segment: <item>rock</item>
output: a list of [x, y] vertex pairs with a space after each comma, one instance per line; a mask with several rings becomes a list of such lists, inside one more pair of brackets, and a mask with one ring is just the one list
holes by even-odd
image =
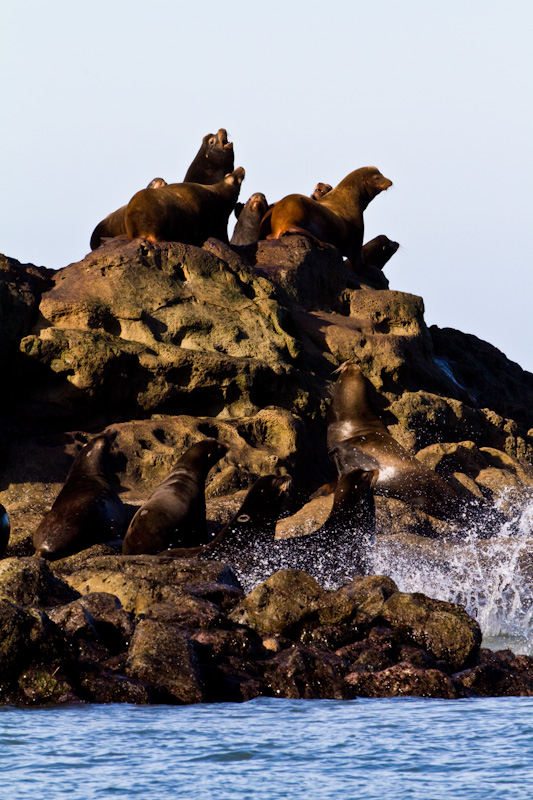
[[49, 616], [64, 632], [72, 640], [86, 639], [99, 642], [111, 653], [118, 652], [127, 647], [134, 632], [134, 626], [128, 613], [123, 610], [119, 600], [113, 594], [103, 593], [89, 593], [77, 600], [50, 611]]
[[323, 590], [315, 580], [305, 573], [298, 570], [281, 570], [256, 587], [229, 615], [230, 619], [239, 624], [248, 625], [262, 635], [279, 634], [290, 637], [299, 635], [307, 629], [323, 625], [339, 624], [351, 618], [355, 607], [349, 600], [338, 593]]
[[341, 658], [321, 649], [294, 644], [290, 649], [281, 651], [265, 664], [265, 680], [268, 692], [271, 696], [296, 699], [347, 699], [354, 696], [344, 678], [346, 663]]
[[493, 652], [482, 648], [480, 656], [480, 664], [457, 673], [453, 677], [467, 689], [479, 696], [533, 696], [533, 658], [526, 656], [515, 656], [510, 650]]
[[34, 666], [28, 668], [20, 675], [14, 699], [19, 705], [35, 705], [77, 703], [81, 699], [65, 676], [52, 666]]
[[423, 648], [439, 661], [444, 663], [450, 672], [456, 672], [473, 663], [479, 652], [481, 641], [481, 631], [478, 624], [467, 614], [462, 606], [429, 598], [419, 593], [409, 594], [398, 592], [387, 599], [380, 612], [380, 617], [385, 621], [407, 642]]
[[47, 563], [44, 559], [32, 557], [33, 558], [6, 558], [0, 561], [0, 597], [22, 605], [32, 605], [42, 607], [60, 605], [73, 600], [79, 596], [78, 592], [74, 591], [64, 582], [52, 573]]
[[457, 699], [466, 695], [464, 688], [449, 676], [436, 669], [420, 669], [409, 664], [401, 663], [376, 672], [370, 672], [365, 670], [353, 672], [346, 676], [346, 681], [356, 695], [362, 697], [386, 697], [407, 696], [428, 697], [448, 699]]
[[198, 661], [193, 640], [176, 625], [149, 620], [141, 620], [137, 626], [129, 651], [126, 671], [127, 675], [137, 679], [154, 689], [162, 702], [177, 703], [195, 703], [204, 701], [204, 692], [199, 671]]

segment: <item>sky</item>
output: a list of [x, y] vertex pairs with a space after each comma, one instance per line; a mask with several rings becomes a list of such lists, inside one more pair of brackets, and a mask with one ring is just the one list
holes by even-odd
[[395, 185], [372, 202], [365, 213], [365, 241], [383, 232], [402, 246], [385, 269], [391, 288], [423, 296], [427, 323], [461, 330], [487, 340], [527, 370], [533, 371], [528, 324], [533, 285], [533, 258], [531, 254], [533, 106], [533, 5], [525, 0], [344, 0], [271, 0], [266, 4], [239, 0], [191, 2], [180, 0], [93, 0], [89, 3], [69, 0], [4, 0], [0, 12], [3, 41], [0, 60], [4, 115], [0, 164], [0, 252], [21, 262], [58, 268], [82, 259], [89, 250], [90, 234], [98, 222], [158, 175], [170, 182], [181, 181], [205, 134], [225, 127], [234, 143], [235, 165], [246, 169], [240, 200], [260, 190], [271, 203], [294, 191], [309, 195], [318, 181], [334, 184], [360, 166], [376, 165]]

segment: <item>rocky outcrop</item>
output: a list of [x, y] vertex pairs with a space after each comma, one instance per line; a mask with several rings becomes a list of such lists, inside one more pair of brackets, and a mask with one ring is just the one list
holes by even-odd
[[[533, 377], [490, 345], [468, 334], [425, 326], [423, 299], [397, 291], [372, 288], [347, 269], [337, 249], [292, 236], [237, 248], [211, 239], [201, 248], [175, 243], [152, 245], [139, 241], [111, 241], [78, 262], [56, 272], [0, 258], [0, 322], [4, 384], [0, 400], [0, 502], [9, 510], [12, 533], [6, 559], [0, 562], [0, 601], [6, 605], [6, 637], [13, 642], [13, 659], [3, 696], [21, 703], [78, 698], [98, 701], [177, 702], [224, 699], [241, 700], [262, 694], [297, 697], [418, 693], [453, 696], [486, 691], [497, 674], [498, 691], [526, 692], [529, 667], [499, 655], [494, 664], [479, 651], [479, 632], [465, 613], [421, 596], [401, 593], [388, 578], [360, 577], [338, 591], [329, 591], [295, 569], [268, 577], [246, 597], [227, 564], [122, 556], [104, 544], [50, 567], [32, 556], [31, 535], [59, 492], [75, 455], [92, 434], [111, 424], [117, 430], [112, 459], [116, 485], [131, 514], [171, 470], [182, 452], [203, 437], [215, 437], [228, 445], [228, 452], [212, 471], [206, 490], [208, 526], [213, 534], [236, 512], [248, 487], [261, 475], [286, 472], [294, 477], [285, 519], [278, 523], [277, 537], [305, 534], [320, 527], [332, 509], [330, 496], [305, 504], [310, 494], [335, 474], [327, 454], [325, 417], [333, 372], [346, 360], [356, 361], [370, 382], [371, 400], [393, 436], [462, 495], [497, 504], [511, 521], [533, 496]], [[392, 498], [376, 497], [379, 571], [391, 571], [395, 552], [446, 561], [461, 523], [445, 523]], [[58, 655], [40, 656], [39, 632], [46, 618]], [[176, 674], [159, 684], [151, 679], [166, 661]], [[429, 540], [446, 540], [437, 555]], [[162, 651], [155, 661], [153, 645], [159, 636]], [[178, 678], [178, 664], [186, 664], [187, 678]]]

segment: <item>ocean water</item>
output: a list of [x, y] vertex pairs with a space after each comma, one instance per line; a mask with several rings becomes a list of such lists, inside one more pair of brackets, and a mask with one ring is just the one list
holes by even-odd
[[412, 698], [304, 701], [262, 698], [242, 704], [176, 706], [80, 705], [62, 708], [0, 709], [0, 799], [9, 800], [100, 800], [200, 798], [204, 800], [277, 800], [281, 798], [364, 800], [527, 800], [533, 797], [533, 698], [500, 698], [447, 701]]

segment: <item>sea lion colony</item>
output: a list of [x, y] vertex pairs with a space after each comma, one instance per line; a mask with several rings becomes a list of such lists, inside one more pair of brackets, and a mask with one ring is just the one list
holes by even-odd
[[[122, 551], [126, 555], [163, 553], [177, 557], [196, 557], [229, 561], [244, 581], [252, 575], [260, 579], [282, 567], [299, 567], [311, 573], [366, 572], [374, 528], [374, 491], [402, 500], [444, 519], [461, 518], [471, 499], [460, 496], [434, 472], [421, 464], [394, 440], [368, 400], [365, 378], [357, 364], [344, 364], [334, 385], [328, 420], [328, 448], [338, 471], [338, 481], [322, 491], [334, 493], [333, 507], [325, 525], [305, 536], [275, 541], [275, 526], [291, 483], [289, 475], [260, 477], [249, 491], [239, 511], [211, 541], [206, 528], [205, 483], [211, 468], [226, 454], [227, 445], [208, 438], [195, 443], [179, 458], [173, 471], [137, 511], [131, 520], [112, 484], [109, 457], [114, 438], [112, 429], [96, 436], [81, 449], [54, 504], [32, 537], [36, 554], [52, 560], [76, 553], [98, 542], [124, 539]], [[207, 134], [182, 183], [169, 183], [157, 177], [126, 204], [97, 225], [90, 240], [93, 250], [113, 237], [144, 238], [150, 242], [177, 241], [201, 246], [209, 236], [228, 242], [227, 227], [229, 216], [236, 206], [245, 169], [234, 167], [234, 151], [224, 128], [216, 134]], [[292, 193], [269, 207], [264, 194], [255, 193], [235, 211], [239, 219], [230, 244], [245, 247], [262, 238], [275, 239], [296, 233], [338, 247], [354, 271], [381, 270], [399, 246], [382, 235], [363, 246], [363, 212], [371, 201], [393, 184], [374, 167], [362, 167], [348, 174], [335, 188], [319, 182], [311, 197]], [[0, 507], [0, 550], [5, 551], [9, 534], [9, 519], [4, 507]]]

